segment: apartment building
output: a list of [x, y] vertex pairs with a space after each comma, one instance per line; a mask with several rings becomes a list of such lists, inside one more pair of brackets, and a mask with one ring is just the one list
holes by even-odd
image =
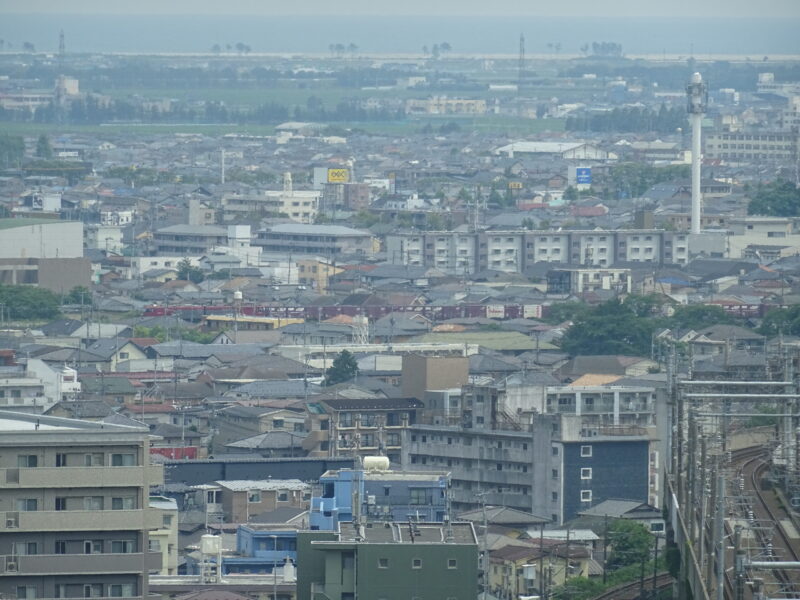
[[223, 220], [232, 221], [251, 215], [272, 216], [283, 215], [298, 223], [313, 223], [317, 215], [321, 193], [317, 191], [294, 190], [290, 191], [266, 191], [260, 194], [227, 194], [222, 197]]
[[459, 114], [481, 115], [487, 113], [487, 104], [485, 100], [479, 99], [449, 98], [445, 96], [434, 96], [426, 99], [407, 99], [405, 103], [405, 110], [406, 114], [423, 114], [436, 115]]
[[210, 225], [190, 225], [178, 224], [159, 229], [154, 233], [153, 242], [157, 254], [162, 255], [197, 256], [210, 253], [214, 247], [227, 245], [228, 239], [228, 232], [227, 228]]
[[161, 568], [161, 554], [148, 551], [148, 530], [163, 526], [148, 509], [150, 486], [163, 484], [163, 468], [149, 464], [148, 429], [3, 411], [0, 415], [0, 558], [0, 594], [8, 598], [29, 599], [111, 597], [142, 599], [147, 597], [147, 573]]
[[455, 523], [444, 525], [440, 523], [407, 522], [389, 522], [361, 527], [350, 523], [342, 523], [338, 532], [311, 531], [298, 533], [297, 542], [298, 571], [297, 588], [297, 600], [332, 600], [398, 598], [432, 598], [444, 600], [473, 600], [478, 597], [478, 542], [472, 523]]
[[308, 417], [306, 425], [309, 433], [303, 444], [310, 456], [369, 456], [382, 453], [395, 463], [400, 463], [401, 432], [417, 422], [417, 413], [424, 407], [423, 403], [414, 398], [326, 398], [311, 402], [307, 406]]
[[387, 259], [393, 264], [430, 267], [452, 274], [467, 274], [489, 269], [519, 274], [538, 262], [551, 262], [578, 266], [609, 267], [619, 263], [636, 262], [657, 264], [684, 264], [689, 260], [688, 237], [687, 233], [650, 229], [618, 230], [529, 231], [525, 230], [487, 231], [474, 233], [452, 232], [419, 232], [390, 234], [386, 238]]
[[750, 162], [764, 161], [787, 162], [792, 162], [796, 160], [798, 155], [798, 143], [799, 137], [797, 132], [783, 131], [738, 131], [736, 132], [718, 132], [710, 133], [706, 136], [704, 157], [710, 159], [719, 159], [731, 162], [745, 161]]
[[632, 288], [632, 275], [630, 269], [597, 268], [583, 268], [576, 267], [553, 269], [547, 273], [547, 287], [548, 293], [561, 294], [579, 294], [601, 290], [613, 290], [619, 292], [630, 293]]
[[[401, 462], [404, 469], [449, 471], [451, 478], [452, 508], [457, 511], [479, 508], [482, 498], [486, 504], [509, 507], [549, 518], [557, 525], [573, 517], [580, 511], [606, 499], [627, 499], [658, 504], [658, 453], [646, 427], [628, 423], [652, 423], [652, 414], [646, 405], [652, 397], [648, 392], [631, 390], [629, 400], [641, 403], [642, 416], [628, 418], [621, 406], [615, 415], [613, 391], [609, 403], [598, 402], [596, 412], [554, 410], [554, 414], [544, 414], [550, 406], [558, 406], [560, 399], [555, 388], [544, 396], [544, 407], [514, 410], [503, 389], [496, 385], [471, 385], [462, 387], [461, 393], [439, 393], [426, 395], [426, 411], [417, 424], [404, 431]], [[580, 445], [594, 445], [596, 454], [597, 465], [582, 463]], [[614, 468], [618, 463], [626, 484], [617, 484]]]
[[657, 468], [650, 451], [650, 441], [645, 428], [632, 426], [589, 426], [580, 415], [543, 415], [536, 419], [531, 428], [535, 446], [534, 452], [537, 458], [532, 479], [534, 514], [549, 515], [553, 523], [561, 524], [578, 516], [580, 512], [606, 500], [617, 499], [645, 502], [653, 499], [649, 490], [658, 486]]
[[299, 255], [308, 254], [326, 257], [333, 257], [344, 254], [366, 255], [370, 256], [378, 250], [378, 243], [369, 232], [362, 231], [339, 225], [319, 225], [286, 223], [276, 225], [260, 230], [253, 244], [262, 247], [265, 252], [285, 253], [289, 255]]

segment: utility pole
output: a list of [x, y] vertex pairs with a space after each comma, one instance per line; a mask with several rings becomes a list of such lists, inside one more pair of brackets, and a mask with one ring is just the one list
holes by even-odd
[[741, 547], [741, 535], [742, 529], [741, 525], [736, 525], [734, 532], [735, 580], [734, 578], [734, 600], [743, 600], [745, 583], [744, 578], [744, 564], [745, 552]]
[[725, 478], [721, 464], [717, 474], [717, 506], [716, 510], [717, 554], [716, 558], [717, 570], [717, 587], [716, 592], [717, 600], [724, 600], [725, 552], [725, 537], [724, 522], [725, 500]]
[[657, 594], [657, 585], [658, 557], [659, 536], [654, 534], [654, 556], [653, 565], [652, 588], [652, 596], [653, 600], [656, 600]]
[[608, 536], [608, 515], [604, 515], [604, 527], [603, 550], [603, 584], [605, 585], [607, 582], [607, 558]]

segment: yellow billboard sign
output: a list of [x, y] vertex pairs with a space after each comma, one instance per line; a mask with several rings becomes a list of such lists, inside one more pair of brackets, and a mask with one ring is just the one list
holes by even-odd
[[518, 190], [522, 189], [523, 186], [521, 182], [516, 181], [512, 181], [508, 183], [508, 188], [512, 190]]
[[349, 170], [345, 168], [329, 168], [328, 170], [327, 181], [330, 183], [344, 183], [349, 182]]

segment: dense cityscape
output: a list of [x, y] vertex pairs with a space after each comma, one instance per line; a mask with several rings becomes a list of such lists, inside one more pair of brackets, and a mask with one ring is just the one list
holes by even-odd
[[508, 47], [484, 56], [439, 38], [402, 53], [375, 51], [332, 31], [326, 52], [262, 52], [256, 40], [225, 31], [202, 52], [89, 52], [64, 29], [46, 45], [0, 25], [0, 354], [0, 597], [12, 600], [119, 598], [130, 600], [791, 600], [800, 596], [800, 54], [630, 54], [618, 40], [558, 41], [558, 32], [515, 32]]

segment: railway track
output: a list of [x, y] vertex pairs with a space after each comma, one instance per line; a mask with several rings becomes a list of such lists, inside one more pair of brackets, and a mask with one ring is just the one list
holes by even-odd
[[[618, 585], [605, 591], [600, 595], [596, 596], [591, 600], [636, 600], [640, 598], [641, 582], [638, 580], [633, 582]], [[674, 580], [668, 573], [663, 572], [656, 575], [656, 590], [660, 591], [669, 587], [673, 584]], [[644, 598], [649, 598], [652, 591], [653, 583], [653, 577], [651, 576], [645, 579], [644, 588]]]
[[[731, 463], [737, 465], [737, 479], [743, 482], [744, 488], [754, 493], [754, 503], [749, 508], [748, 520], [772, 522], [774, 526], [774, 536], [768, 536], [764, 531], [757, 529], [753, 530], [764, 555], [763, 560], [799, 560], [798, 544], [789, 537], [782, 526], [778, 513], [780, 510], [762, 489], [761, 482], [770, 465], [768, 459], [768, 451], [765, 447], [744, 448], [731, 454]], [[800, 583], [791, 573], [784, 570], [773, 569], [770, 572], [782, 593], [797, 594], [800, 590]], [[732, 573], [728, 570], [725, 575], [725, 586], [728, 597], [733, 598], [735, 590]], [[726, 521], [726, 534], [732, 534], [730, 526]], [[726, 564], [732, 564], [733, 557], [726, 559]], [[746, 595], [750, 597], [750, 590], [746, 588]]]

